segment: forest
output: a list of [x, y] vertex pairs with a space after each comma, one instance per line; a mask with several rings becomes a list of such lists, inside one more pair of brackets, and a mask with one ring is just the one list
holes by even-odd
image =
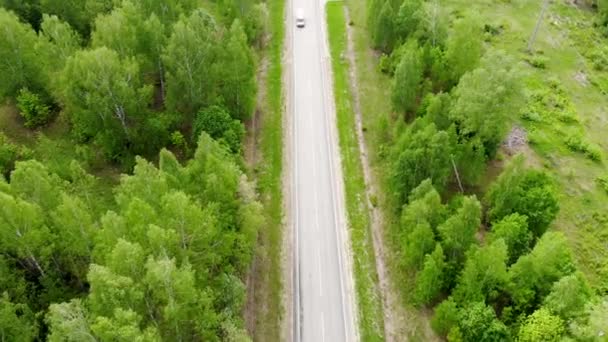
[[[369, 0], [367, 10], [367, 32], [371, 46], [378, 54], [377, 67], [390, 81], [390, 115], [381, 116], [375, 129], [380, 173], [383, 180], [390, 223], [386, 234], [394, 259], [395, 276], [405, 301], [420, 309], [419, 316], [431, 308], [431, 325], [436, 334], [450, 341], [603, 341], [607, 330], [608, 304], [605, 277], [590, 284], [565, 234], [553, 227], [562, 206], [561, 184], [552, 172], [529, 161], [530, 153], [510, 153], [505, 143], [518, 130], [511, 130], [521, 114], [523, 121], [539, 125], [549, 118], [577, 130], [579, 121], [557, 80], [547, 82], [551, 88], [544, 93], [529, 93], [530, 69], [544, 69], [551, 61], [534, 51], [524, 51], [529, 38], [517, 36], [515, 52], [493, 46], [510, 27], [481, 16], [475, 9], [467, 10], [465, 4], [485, 9], [513, 7], [521, 13], [522, 7], [533, 8], [534, 24], [541, 8], [509, 0], [500, 5], [493, 1], [470, 2], [425, 0]], [[568, 153], [580, 153], [589, 165], [602, 165], [603, 149], [587, 142], [581, 132], [565, 142]], [[606, 3], [588, 2], [586, 10], [594, 12], [593, 31], [606, 32]], [[496, 169], [495, 165], [501, 165], [498, 177], [488, 176], [488, 170]], [[590, 274], [606, 272], [600, 266]], [[598, 207], [605, 208], [605, 193]]]
[[[242, 315], [246, 290], [244, 281], [254, 253], [257, 237], [266, 220], [253, 183], [248, 179], [242, 155], [245, 122], [255, 111], [257, 90], [257, 58], [265, 43], [267, 4], [255, 1], [141, 0], [0, 0], [0, 90], [2, 126], [0, 133], [0, 340], [5, 341], [247, 341]], [[10, 113], [18, 113], [9, 126]]]

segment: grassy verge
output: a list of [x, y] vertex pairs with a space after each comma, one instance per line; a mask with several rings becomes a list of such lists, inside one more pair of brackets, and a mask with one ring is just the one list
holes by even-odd
[[255, 276], [263, 283], [261, 290], [256, 292], [255, 304], [257, 313], [255, 330], [253, 338], [257, 341], [280, 341], [280, 324], [283, 311], [281, 300], [282, 285], [281, 260], [282, 232], [282, 186], [281, 182], [282, 168], [282, 150], [283, 146], [282, 125], [283, 98], [282, 87], [282, 54], [284, 35], [284, 27], [283, 23], [285, 4], [285, 0], [268, 0], [270, 33], [271, 37], [267, 51], [268, 65], [266, 89], [266, 96], [260, 134], [260, 148], [262, 157], [258, 166], [258, 185], [267, 221], [266, 229], [260, 232], [260, 249], [257, 256], [261, 259]]
[[346, 24], [344, 14], [343, 2], [329, 2], [326, 8], [327, 12], [328, 30], [334, 81], [334, 93], [336, 105], [336, 113], [344, 177], [347, 212], [350, 226], [350, 232], [354, 261], [355, 284], [357, 297], [361, 339], [365, 341], [378, 341], [383, 340], [383, 319], [381, 302], [376, 289], [377, 280], [368, 209], [365, 203], [366, 191], [362, 168], [360, 161], [358, 142], [356, 136], [355, 116], [352, 105], [352, 95], [350, 91], [348, 73], [348, 63], [343, 57], [347, 48]]

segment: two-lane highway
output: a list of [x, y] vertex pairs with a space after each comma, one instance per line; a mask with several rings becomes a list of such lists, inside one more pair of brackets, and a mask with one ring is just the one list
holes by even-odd
[[[353, 286], [348, 249], [348, 235], [345, 218], [341, 167], [337, 150], [338, 145], [330, 76], [330, 63], [325, 34], [324, 0], [291, 0], [290, 9], [287, 13], [291, 40], [291, 78], [290, 100], [292, 104], [291, 136], [291, 201], [294, 243], [293, 268], [293, 301], [294, 313], [293, 336], [295, 341], [336, 342], [357, 340], [355, 319]], [[301, 9], [305, 17], [305, 28], [296, 28], [294, 20], [296, 9]]]

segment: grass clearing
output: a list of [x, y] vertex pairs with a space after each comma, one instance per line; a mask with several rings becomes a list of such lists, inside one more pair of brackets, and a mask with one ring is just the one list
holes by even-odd
[[258, 172], [257, 183], [267, 222], [265, 230], [259, 232], [259, 244], [257, 254], [259, 268], [255, 270], [257, 279], [261, 284], [261, 291], [256, 291], [255, 298], [256, 321], [253, 339], [257, 341], [279, 341], [281, 336], [280, 325], [283, 314], [281, 295], [283, 289], [281, 259], [283, 212], [282, 207], [282, 185], [281, 181], [283, 164], [282, 155], [283, 144], [282, 125], [283, 102], [282, 79], [282, 54], [285, 31], [284, 24], [285, 0], [270, 0], [267, 2], [269, 11], [269, 27], [271, 38], [265, 52], [268, 59], [268, 66], [266, 84], [266, 95], [260, 133], [260, 142], [261, 160], [256, 167]]
[[[554, 176], [560, 187], [560, 212], [552, 228], [565, 232], [573, 250], [578, 265], [598, 292], [608, 293], [608, 250], [605, 245], [608, 238], [608, 216], [606, 212], [607, 194], [597, 180], [608, 173], [605, 159], [608, 155], [608, 142], [605, 138], [605, 133], [608, 128], [608, 100], [605, 95], [608, 90], [608, 66], [604, 47], [608, 41], [594, 26], [597, 16], [590, 8], [577, 6], [571, 2], [551, 2], [543, 20], [531, 55], [525, 51], [528, 38], [536, 23], [541, 6], [539, 2], [517, 1], [507, 3], [483, 1], [446, 0], [447, 9], [452, 16], [474, 10], [481, 15], [482, 23], [504, 27], [503, 33], [488, 38], [487, 46], [503, 49], [528, 64], [525, 68], [526, 90], [529, 96], [529, 105], [523, 113], [514, 113], [513, 119], [527, 130], [531, 147], [537, 155], [542, 166]], [[533, 58], [542, 61], [542, 67], [529, 60]]]
[[367, 207], [365, 203], [366, 191], [356, 134], [355, 116], [352, 104], [352, 95], [350, 91], [348, 73], [348, 63], [343, 57], [347, 49], [347, 42], [344, 2], [329, 2], [326, 6], [330, 51], [332, 61], [337, 124], [344, 177], [347, 214], [350, 227], [351, 244], [353, 250], [355, 285], [357, 296], [359, 327], [362, 341], [383, 341], [383, 318], [381, 301], [377, 289], [377, 278], [370, 226], [370, 219]]

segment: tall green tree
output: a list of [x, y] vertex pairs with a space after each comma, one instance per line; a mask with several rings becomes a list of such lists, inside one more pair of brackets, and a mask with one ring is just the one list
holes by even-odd
[[5, 253], [18, 257], [23, 268], [27, 270], [32, 276], [45, 276], [52, 252], [52, 248], [54, 239], [49, 230], [45, 225], [42, 211], [39, 206], [32, 204], [20, 199], [4, 193], [0, 193], [0, 249]]
[[35, 30], [39, 29], [41, 19], [40, 0], [0, 0], [0, 6], [10, 11], [14, 12], [25, 22], [29, 23]]
[[502, 322], [497, 319], [494, 309], [481, 302], [474, 302], [469, 304], [460, 312], [459, 327], [464, 341], [483, 341], [487, 342], [498, 341], [508, 341], [510, 338], [510, 334], [508, 329]]
[[522, 255], [529, 251], [532, 240], [532, 233], [528, 230], [527, 217], [516, 213], [504, 217], [499, 221], [492, 224], [490, 233], [488, 236], [488, 241], [491, 242], [502, 239], [506, 243], [508, 250], [508, 263], [511, 264], [517, 260]]
[[81, 41], [81, 37], [71, 26], [54, 15], [43, 14], [40, 33], [46, 44], [41, 45], [45, 48], [45, 56], [47, 56], [47, 61], [51, 63], [48, 68], [49, 77], [55, 77], [58, 72], [62, 70], [68, 58], [74, 54], [80, 47]]
[[492, 185], [485, 196], [484, 201], [489, 207], [487, 214], [488, 220], [493, 221], [499, 220], [510, 214], [517, 213], [527, 217], [528, 226], [535, 238], [542, 236], [556, 216], [559, 210], [559, 206], [554, 183], [550, 176], [545, 171], [526, 169], [522, 155], [513, 159], [509, 165]]
[[573, 258], [567, 242], [563, 234], [556, 232], [547, 232], [540, 239], [534, 248], [530, 253], [519, 258], [517, 262], [510, 267], [508, 271], [509, 277], [509, 292], [517, 308], [523, 311], [535, 307], [550, 293], [553, 283], [561, 278], [574, 272], [575, 268], [573, 262]]
[[143, 23], [145, 19], [140, 8], [136, 7], [130, 0], [124, 0], [121, 5], [108, 14], [98, 16], [95, 20], [95, 28], [91, 35], [91, 43], [94, 48], [99, 48], [104, 46], [117, 52], [121, 58], [134, 57], [141, 52], [140, 46], [144, 37], [143, 33]]
[[143, 121], [151, 95], [151, 88], [143, 84], [140, 77], [138, 63], [131, 59], [120, 59], [117, 53], [104, 47], [92, 50], [79, 52], [69, 58], [61, 77], [62, 97], [75, 132], [81, 139], [92, 138], [100, 145], [108, 156], [114, 158], [124, 152], [127, 146], [136, 140], [138, 126]]
[[254, 56], [247, 42], [247, 37], [243, 29], [241, 22], [237, 19], [232, 23], [227, 40], [222, 46], [221, 53], [221, 57], [216, 65], [218, 69], [219, 95], [232, 117], [238, 119], [243, 120], [249, 118], [253, 112], [256, 98], [256, 89], [255, 66]]
[[542, 308], [529, 315], [519, 330], [518, 337], [518, 341], [526, 342], [547, 341], [547, 342], [560, 341], [565, 331], [564, 322], [557, 316], [552, 315], [549, 310]]
[[163, 58], [166, 68], [167, 91], [166, 98], [167, 105], [169, 109], [180, 111], [191, 114], [211, 104], [214, 96], [217, 77], [214, 73], [213, 66], [218, 57], [218, 34], [215, 22], [211, 15], [201, 9], [195, 11], [188, 17], [183, 17], [174, 25], [172, 34], [167, 44]]
[[520, 74], [516, 63], [502, 51], [495, 51], [487, 54], [483, 59], [479, 68], [465, 74], [461, 79], [454, 93], [456, 97], [452, 107], [451, 118], [458, 123], [460, 134], [466, 136], [478, 136], [481, 140], [489, 157], [493, 157], [509, 129], [509, 122], [514, 115], [518, 114], [523, 103], [522, 85], [520, 79]]
[[417, 305], [425, 305], [430, 303], [438, 297], [444, 287], [445, 279], [445, 272], [446, 266], [444, 254], [440, 244], [436, 244], [435, 250], [432, 253], [425, 256], [423, 268], [420, 273], [416, 276], [416, 280], [414, 294], [414, 300]]
[[376, 18], [370, 22], [374, 24], [371, 28], [371, 34], [373, 43], [375, 48], [385, 52], [391, 52], [395, 43], [395, 25], [394, 21], [395, 13], [395, 9], [392, 7], [391, 0], [376, 0], [381, 5], [380, 10]]
[[425, 255], [433, 250], [435, 246], [434, 234], [428, 222], [424, 222], [416, 225], [411, 232], [407, 235], [402, 243], [402, 263], [407, 269], [414, 270], [420, 270], [425, 259]]
[[395, 27], [396, 33], [401, 39], [405, 40], [415, 33], [419, 29], [420, 21], [420, 10], [424, 3], [420, 0], [404, 0], [398, 10], [395, 20]]
[[446, 22], [447, 16], [444, 9], [441, 5], [439, 0], [431, 0], [423, 3], [419, 13], [421, 23], [422, 33], [421, 38], [422, 38], [431, 43], [431, 46], [444, 46], [447, 35], [447, 24]]
[[40, 0], [40, 7], [41, 13], [58, 16], [60, 19], [67, 22], [80, 33], [83, 37], [88, 38], [91, 30], [93, 21], [97, 15], [107, 13], [111, 11], [115, 3], [117, 4], [120, 2], [113, 0]]
[[54, 304], [50, 305], [48, 312], [45, 318], [45, 320], [49, 327], [49, 333], [47, 337], [50, 342], [62, 342], [60, 341], [74, 342], [81, 341], [92, 342], [97, 340], [91, 331], [89, 323], [87, 319], [87, 314], [80, 299], [74, 299], [68, 303]]
[[445, 336], [455, 327], [457, 327], [459, 320], [459, 313], [460, 309], [455, 302], [452, 297], [449, 297], [443, 301], [435, 307], [433, 317], [431, 321], [431, 325], [434, 331], [440, 335]]
[[393, 160], [391, 180], [392, 179], [394, 193], [400, 204], [405, 203], [410, 192], [422, 181], [429, 178], [435, 187], [442, 189], [449, 177], [452, 171], [450, 160], [450, 154], [452, 147], [448, 133], [444, 131], [438, 131], [435, 127], [433, 123], [419, 130], [409, 128], [401, 135], [393, 148], [393, 155], [391, 159]]
[[164, 68], [161, 56], [166, 40], [164, 24], [154, 12], [147, 16], [141, 5], [139, 1], [134, 2], [126, 0], [109, 14], [97, 17], [91, 39], [93, 47], [100, 47], [104, 46], [116, 51], [121, 58], [136, 57], [142, 73], [155, 75], [160, 82], [162, 99], [164, 97]]
[[452, 30], [448, 36], [446, 44], [445, 63], [449, 66], [451, 83], [453, 85], [457, 84], [462, 75], [476, 68], [482, 55], [482, 28], [476, 15], [469, 15], [461, 19], [457, 20], [454, 25]]
[[551, 311], [551, 313], [558, 315], [566, 321], [580, 316], [584, 313], [585, 307], [593, 296], [593, 293], [583, 274], [577, 271], [576, 273], [562, 277], [561, 279], [553, 284], [550, 294], [544, 300], [544, 307]]
[[477, 242], [475, 235], [480, 226], [481, 205], [477, 199], [473, 196], [463, 198], [462, 205], [454, 214], [438, 227], [438, 229], [447, 258], [450, 262], [459, 265], [464, 259], [465, 253], [469, 247]]
[[201, 5], [197, 0], [173, 0], [169, 1], [163, 0], [133, 0], [136, 5], [141, 9], [142, 13], [146, 18], [153, 14], [157, 17], [167, 30], [171, 29], [172, 24], [179, 20], [181, 15], [188, 15]]
[[0, 74], [2, 74], [2, 82], [0, 82], [0, 100], [9, 97], [16, 97], [17, 93], [21, 88], [26, 87], [32, 90], [37, 91], [44, 89], [47, 83], [44, 76], [42, 66], [44, 61], [40, 57], [36, 48], [38, 42], [38, 38], [31, 27], [21, 22], [14, 13], [6, 11], [4, 8], [0, 8], [0, 26], [3, 32], [0, 42]]
[[38, 332], [38, 328], [34, 314], [28, 306], [24, 304], [16, 304], [11, 302], [7, 293], [0, 294], [0, 338], [4, 341], [27, 342], [34, 341]]
[[409, 44], [404, 53], [396, 69], [392, 89], [392, 93], [391, 97], [393, 106], [397, 111], [404, 113], [410, 112], [416, 109], [419, 92], [424, 70], [420, 56], [420, 51], [416, 44]]
[[507, 258], [507, 246], [503, 240], [497, 240], [491, 244], [480, 248], [474, 247], [469, 251], [465, 266], [459, 278], [457, 287], [454, 291], [454, 297], [459, 303], [478, 302], [490, 302], [496, 300], [499, 296], [500, 292], [506, 288], [508, 281], [506, 262]]
[[55, 15], [67, 22], [85, 36], [88, 36], [90, 29], [90, 19], [92, 19], [85, 10], [86, 1], [72, 0], [62, 1], [64, 0], [40, 0], [41, 12], [51, 15]]
[[445, 207], [441, 202], [441, 198], [439, 194], [432, 184], [429, 178], [419, 184], [408, 196], [408, 204], [404, 206], [402, 212], [400, 220], [400, 229], [404, 234], [408, 234], [418, 225], [428, 223], [434, 231], [436, 227], [446, 219], [447, 211]]
[[51, 212], [52, 232], [59, 237], [55, 245], [55, 251], [60, 256], [62, 263], [67, 271], [83, 286], [86, 280], [86, 274], [92, 253], [96, 227], [94, 222], [94, 218], [90, 213], [90, 209], [79, 198], [63, 194], [60, 204]]

